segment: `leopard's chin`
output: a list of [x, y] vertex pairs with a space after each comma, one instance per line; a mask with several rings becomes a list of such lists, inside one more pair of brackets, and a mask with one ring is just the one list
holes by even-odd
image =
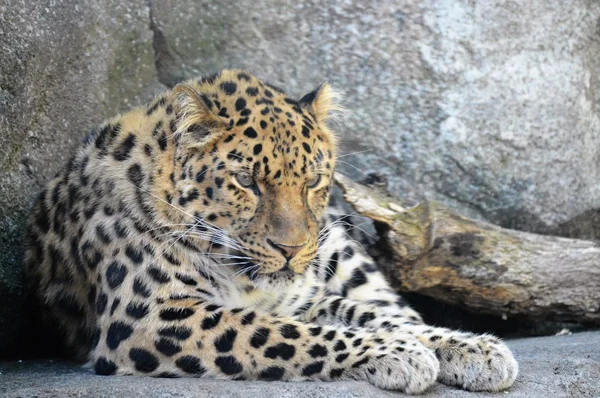
[[285, 266], [279, 270], [267, 273], [261, 272], [260, 271], [253, 273], [251, 272], [247, 274], [250, 280], [257, 289], [276, 292], [280, 292], [286, 289], [294, 283], [302, 276]]
[[284, 291], [296, 282], [300, 275], [289, 271], [286, 270], [282, 271], [277, 271], [273, 273], [267, 274], [261, 274], [255, 277], [252, 282], [257, 289], [267, 291], [271, 291], [275, 293], [280, 293]]

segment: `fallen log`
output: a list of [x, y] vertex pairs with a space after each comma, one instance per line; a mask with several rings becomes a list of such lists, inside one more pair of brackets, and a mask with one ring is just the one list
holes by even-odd
[[391, 196], [384, 187], [359, 184], [337, 173], [336, 182], [343, 190], [345, 198], [358, 213], [373, 220], [380, 238], [375, 256], [394, 285], [400, 291], [420, 293], [473, 312], [534, 320], [565, 321], [600, 325], [600, 246], [598, 242], [547, 236], [506, 229], [459, 215], [438, 202], [425, 200], [413, 206]]

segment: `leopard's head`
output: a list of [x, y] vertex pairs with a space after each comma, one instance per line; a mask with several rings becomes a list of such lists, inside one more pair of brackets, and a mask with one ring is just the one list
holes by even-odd
[[221, 246], [229, 253], [226, 262], [240, 267], [253, 279], [289, 280], [298, 274], [302, 274], [316, 255], [319, 233], [319, 221], [328, 201], [336, 158], [336, 138], [325, 124], [332, 111], [337, 109], [334, 93], [326, 82], [297, 101], [286, 96], [283, 91], [239, 70], [227, 70], [209, 78], [184, 83], [176, 87], [173, 93], [177, 110], [176, 149], [175, 160], [177, 173], [172, 195], [174, 203], [194, 218], [196, 227], [189, 235], [213, 241], [211, 250]]

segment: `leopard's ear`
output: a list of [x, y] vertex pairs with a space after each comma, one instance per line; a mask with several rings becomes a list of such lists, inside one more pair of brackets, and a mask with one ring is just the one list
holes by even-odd
[[191, 85], [183, 83], [178, 85], [172, 90], [175, 97], [177, 120], [177, 128], [174, 133], [176, 141], [188, 148], [201, 148], [220, 137], [226, 131], [227, 127], [226, 122], [213, 112], [216, 106], [206, 94], [196, 91]]
[[336, 91], [332, 89], [328, 82], [324, 82], [315, 90], [307, 94], [300, 99], [299, 103], [304, 107], [313, 113], [318, 123], [323, 123], [327, 120], [335, 116], [339, 112], [344, 110], [339, 103], [339, 95]]

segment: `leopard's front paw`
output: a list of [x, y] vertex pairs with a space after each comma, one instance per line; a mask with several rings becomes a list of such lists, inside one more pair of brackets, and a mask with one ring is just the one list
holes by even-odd
[[439, 381], [445, 384], [458, 386], [471, 391], [500, 391], [512, 386], [518, 374], [518, 364], [507, 346], [495, 337], [487, 335], [472, 335], [465, 337], [452, 337], [440, 345], [435, 351], [436, 355], [440, 362]]
[[435, 382], [438, 376], [439, 368], [439, 362], [432, 351], [416, 340], [412, 342], [404, 342], [391, 344], [383, 353], [380, 349], [371, 353], [369, 363], [363, 369], [364, 375], [369, 382], [382, 389], [397, 390], [410, 394], [418, 394], [423, 392]]

